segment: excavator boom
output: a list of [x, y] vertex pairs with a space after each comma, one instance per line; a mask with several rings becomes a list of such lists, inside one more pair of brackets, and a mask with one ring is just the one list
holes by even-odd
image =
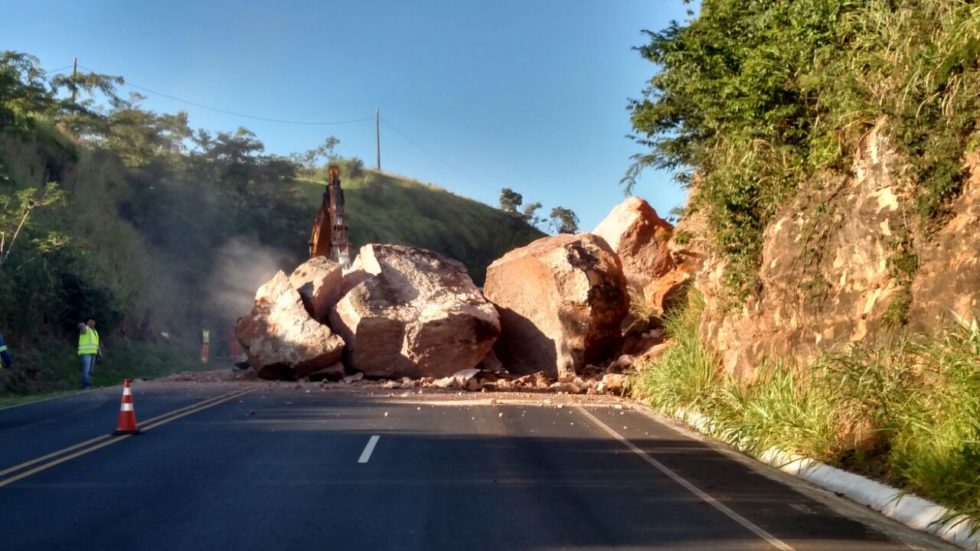
[[338, 262], [344, 267], [349, 267], [350, 263], [351, 246], [347, 238], [348, 227], [345, 222], [343, 190], [341, 186], [339, 166], [329, 164], [327, 186], [324, 192], [322, 202], [312, 228], [309, 248], [311, 257], [324, 256]]

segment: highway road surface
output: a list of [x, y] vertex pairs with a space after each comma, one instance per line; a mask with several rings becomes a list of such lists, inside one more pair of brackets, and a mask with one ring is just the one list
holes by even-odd
[[207, 550], [596, 550], [601, 549], [848, 550], [953, 549], [932, 538], [909, 531], [866, 510], [678, 430], [635, 407], [608, 399], [492, 394], [435, 394], [374, 389], [323, 389], [313, 384], [136, 382], [132, 388], [141, 435], [110, 437], [119, 409], [120, 388], [100, 389], [0, 411], [0, 549], [6, 551]]

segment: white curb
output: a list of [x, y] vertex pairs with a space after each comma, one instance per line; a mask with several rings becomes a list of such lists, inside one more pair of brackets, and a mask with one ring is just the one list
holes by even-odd
[[[855, 474], [847, 472], [811, 459], [788, 453], [775, 448], [771, 448], [755, 458], [760, 461], [825, 489], [845, 496], [911, 528], [929, 533], [969, 551], [980, 551], [980, 527], [974, 519], [917, 496]], [[713, 421], [699, 413], [678, 409], [672, 415], [703, 433], [710, 434]], [[746, 446], [737, 446], [744, 451]]]

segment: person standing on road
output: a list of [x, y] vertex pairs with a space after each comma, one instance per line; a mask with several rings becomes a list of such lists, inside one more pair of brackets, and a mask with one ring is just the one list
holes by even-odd
[[208, 364], [209, 353], [210, 337], [210, 333], [209, 329], [205, 328], [202, 329], [202, 333], [201, 364]]
[[89, 388], [91, 384], [91, 375], [95, 365], [96, 357], [101, 355], [101, 351], [99, 334], [95, 329], [96, 323], [94, 319], [90, 319], [85, 323], [79, 323], [79, 332], [78, 355], [81, 359], [82, 375], [82, 388], [85, 389]]
[[0, 368], [11, 368], [12, 364], [11, 356], [10, 356], [7, 345], [5, 343], [2, 332], [0, 335]]

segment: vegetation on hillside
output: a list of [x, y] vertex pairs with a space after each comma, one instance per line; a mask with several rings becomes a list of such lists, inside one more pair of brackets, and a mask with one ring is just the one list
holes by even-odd
[[548, 223], [550, 229], [556, 233], [574, 234], [578, 232], [579, 220], [575, 212], [570, 209], [559, 206], [553, 207], [548, 218], [538, 216], [537, 212], [543, 205], [539, 201], [523, 205], [523, 195], [509, 188], [502, 188], [499, 199], [499, 205], [500, 209], [514, 216], [521, 218], [524, 222], [533, 226], [537, 226]]
[[674, 342], [659, 362], [637, 376], [631, 388], [634, 396], [673, 416], [679, 408], [709, 416], [709, 433], [739, 448], [758, 455], [773, 446], [881, 479], [936, 500], [958, 511], [980, 519], [980, 348], [980, 326], [962, 321], [952, 332], [936, 337], [916, 337], [874, 347], [856, 346], [846, 352], [824, 356], [811, 369], [801, 370], [791, 365], [769, 364], [750, 385], [717, 371], [717, 357], [699, 341], [698, 328], [703, 301], [693, 293], [687, 307], [668, 318], [667, 329]]
[[689, 186], [696, 173], [698, 193], [689, 208], [703, 212], [710, 226], [712, 241], [731, 261], [726, 274], [732, 296], [743, 297], [754, 290], [764, 228], [783, 205], [801, 188], [821, 185], [830, 174], [847, 172], [858, 143], [880, 119], [908, 163], [907, 174], [916, 186], [916, 206], [924, 228], [942, 216], [964, 181], [961, 167], [964, 151], [978, 146], [980, 70], [980, 5], [962, 0], [772, 0], [702, 0], [699, 15], [687, 24], [676, 23], [659, 32], [648, 32], [650, 43], [637, 49], [659, 69], [640, 99], [630, 103], [636, 141], [650, 150], [638, 155], [624, 180], [629, 188], [639, 172], [649, 166], [676, 170], [680, 181]]
[[[88, 73], [49, 77], [32, 56], [4, 51], [0, 55], [0, 327], [13, 351], [16, 369], [0, 375], [0, 388], [19, 392], [72, 386], [74, 325], [94, 316], [109, 351], [95, 377], [133, 375], [132, 366], [155, 364], [154, 358], [166, 357], [172, 369], [191, 366], [172, 351], [195, 345], [203, 327], [211, 328], [215, 353], [224, 349], [232, 322], [248, 310], [255, 288], [279, 268], [291, 269], [306, 256], [309, 233], [320, 199], [323, 179], [320, 167], [333, 156], [333, 136], [313, 150], [286, 157], [266, 154], [264, 145], [252, 131], [214, 132], [191, 128], [186, 113], [160, 114], [141, 108], [139, 94], [123, 99], [116, 93], [122, 78]], [[339, 160], [344, 166], [348, 214], [354, 246], [380, 240], [429, 248], [464, 262], [478, 283], [491, 260], [542, 235], [520, 219], [438, 188], [363, 169], [359, 160]]]
[[[729, 305], [735, 305], [757, 291], [764, 228], [801, 192], [815, 191], [849, 173], [862, 139], [879, 124], [905, 163], [895, 174], [914, 191], [908, 212], [918, 211], [917, 223], [896, 237], [896, 249], [888, 264], [897, 283], [908, 286], [918, 267], [912, 242], [929, 236], [962, 188], [964, 155], [980, 145], [980, 5], [965, 0], [703, 0], [698, 16], [648, 35], [650, 42], [637, 50], [659, 68], [640, 98], [630, 103], [636, 141], [645, 147], [623, 179], [628, 189], [647, 166], [672, 170], [683, 184], [697, 189], [685, 212], [698, 212], [708, 223], [708, 240], [725, 258]], [[696, 299], [667, 323], [674, 345], [634, 382], [634, 395], [671, 414], [679, 407], [709, 416], [713, 435], [757, 454], [773, 446], [882, 478], [976, 517], [980, 511], [980, 332], [972, 320], [937, 336], [909, 335], [824, 356], [812, 366], [797, 366], [789, 358], [771, 358], [751, 382], [721, 373], [717, 356], [699, 338], [702, 304]], [[903, 326], [908, 301], [897, 300], [894, 321]]]
[[[438, 186], [364, 168], [359, 160], [339, 160], [345, 194], [347, 220], [350, 227], [350, 238], [355, 246], [376, 242], [410, 245], [437, 251], [464, 263], [474, 281], [479, 285], [483, 283], [487, 266], [508, 251], [526, 244], [545, 235], [520, 217], [516, 217], [484, 204], [458, 196]], [[303, 205], [318, 205], [326, 180], [325, 170], [319, 169], [303, 175], [301, 192]], [[302, 221], [302, 231], [308, 231], [311, 218], [308, 214]]]

